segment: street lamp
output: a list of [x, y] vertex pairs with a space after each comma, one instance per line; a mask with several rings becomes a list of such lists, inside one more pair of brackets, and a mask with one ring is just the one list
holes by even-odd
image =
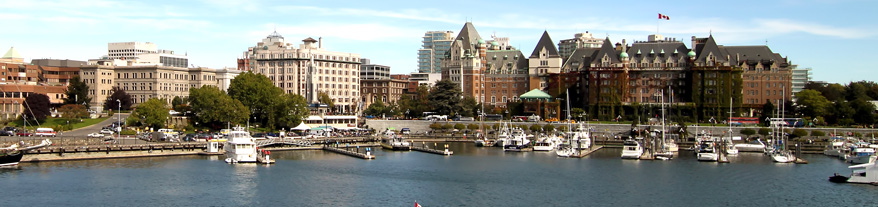
[[118, 108], [119, 110], [117, 112], [118, 116], [117, 120], [117, 124], [120, 126], [117, 126], [117, 140], [120, 136], [121, 132], [121, 101], [118, 99], [117, 98]]

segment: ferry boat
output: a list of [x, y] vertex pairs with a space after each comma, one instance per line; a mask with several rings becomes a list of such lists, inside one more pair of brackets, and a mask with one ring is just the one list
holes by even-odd
[[411, 143], [401, 136], [396, 135], [392, 135], [394, 136], [384, 138], [380, 144], [383, 148], [391, 150], [400, 151], [407, 151], [411, 149]]
[[643, 153], [643, 148], [640, 144], [640, 143], [634, 140], [627, 140], [623, 142], [623, 149], [621, 154], [621, 158], [624, 159], [640, 159]]
[[22, 147], [18, 144], [14, 144], [8, 147], [4, 148], [0, 148], [0, 167], [14, 166], [18, 165], [20, 161], [23, 157], [26, 151], [40, 148], [51, 145], [53, 143], [49, 139], [45, 139], [40, 144], [26, 147]]
[[225, 163], [257, 163], [260, 155], [257, 151], [257, 147], [254, 138], [250, 136], [249, 132], [245, 131], [243, 127], [236, 127], [228, 134], [227, 141], [223, 147], [226, 155]]

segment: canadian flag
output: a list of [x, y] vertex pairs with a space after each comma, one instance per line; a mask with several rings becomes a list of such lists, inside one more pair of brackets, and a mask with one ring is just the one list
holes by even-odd
[[658, 19], [660, 19], [669, 20], [669, 16], [661, 14], [660, 12], [658, 15]]
[[415, 207], [423, 207], [420, 205], [416, 202], [415, 203]]

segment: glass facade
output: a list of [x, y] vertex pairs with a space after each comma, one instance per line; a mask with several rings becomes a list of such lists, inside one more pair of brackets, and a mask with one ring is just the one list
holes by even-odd
[[424, 73], [440, 73], [440, 61], [443, 56], [450, 47], [454, 36], [452, 31], [430, 31], [425, 33], [422, 42], [423, 43], [422, 48], [418, 50], [418, 71]]

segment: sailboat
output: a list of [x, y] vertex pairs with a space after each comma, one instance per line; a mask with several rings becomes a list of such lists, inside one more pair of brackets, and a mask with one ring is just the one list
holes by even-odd
[[[796, 157], [792, 153], [787, 147], [786, 137], [783, 130], [783, 124], [779, 124], [780, 129], [778, 133], [780, 134], [780, 138], [775, 137], [776, 141], [775, 149], [770, 153], [770, 155], [773, 161], [781, 163], [787, 163], [795, 161]], [[785, 106], [781, 109], [780, 114], [781, 120], [784, 120], [784, 114]], [[779, 108], [783, 103], [782, 101], [779, 105]]]
[[[575, 131], [571, 131], [571, 127], [568, 120], [567, 125], [568, 132], [564, 134], [567, 139], [566, 143], [562, 143], [556, 150], [556, 154], [561, 157], [568, 157], [576, 155], [581, 152], [581, 150], [591, 148], [591, 142], [589, 129], [583, 126], [582, 123], [579, 123]], [[567, 98], [567, 116], [569, 121], [571, 116], [570, 114], [569, 93], [568, 89]]]
[[667, 160], [673, 158], [673, 153], [669, 149], [668, 143], [666, 141], [665, 117], [664, 100], [664, 94], [662, 94], [661, 99], [662, 122], [661, 137], [659, 144], [659, 147], [655, 150], [654, 155], [657, 159], [662, 160]]

